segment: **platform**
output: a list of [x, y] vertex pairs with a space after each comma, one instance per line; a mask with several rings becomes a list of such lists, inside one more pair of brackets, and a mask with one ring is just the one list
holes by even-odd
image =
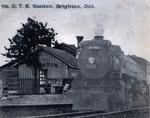
[[9, 106], [7, 107], [14, 106], [12, 107], [17, 106], [32, 106], [47, 105], [58, 105], [56, 104], [60, 105], [63, 104], [61, 105], [66, 104], [72, 104], [73, 100], [72, 96], [69, 92], [69, 94], [67, 93], [65, 94], [51, 94], [35, 95], [26, 95], [18, 96], [20, 95], [16, 96], [10, 96], [6, 98], [1, 98], [0, 103], [0, 107], [5, 107]]

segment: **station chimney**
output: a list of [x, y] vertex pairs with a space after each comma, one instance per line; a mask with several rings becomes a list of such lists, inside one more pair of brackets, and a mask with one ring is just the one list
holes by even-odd
[[84, 37], [82, 36], [76, 36], [77, 40], [77, 47], [80, 48], [81, 44], [82, 41]]

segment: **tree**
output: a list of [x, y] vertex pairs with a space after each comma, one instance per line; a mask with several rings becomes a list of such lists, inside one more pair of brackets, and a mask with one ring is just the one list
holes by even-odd
[[17, 34], [11, 39], [10, 38], [8, 39], [10, 43], [10, 47], [9, 48], [5, 47], [5, 50], [8, 51], [4, 54], [3, 55], [12, 60], [27, 56], [34, 51], [41, 45], [44, 45], [50, 47], [56, 42], [55, 37], [57, 34], [53, 28], [47, 28], [47, 23], [44, 24], [41, 22], [36, 21], [30, 18], [28, 18], [27, 21], [27, 23], [23, 24], [21, 29], [17, 30]]
[[56, 40], [55, 41], [55, 37], [57, 34], [53, 28], [47, 28], [47, 23], [44, 24], [41, 22], [36, 21], [28, 17], [27, 22], [28, 23], [22, 24], [22, 28], [18, 30], [17, 31], [16, 35], [11, 39], [10, 38], [8, 39], [10, 43], [10, 47], [5, 47], [6, 52], [5, 54], [1, 54], [3, 55], [10, 59], [12, 60], [10, 61], [17, 60], [23, 60], [23, 62], [25, 62], [27, 66], [31, 67], [33, 71], [33, 73], [35, 80], [34, 89], [35, 87], [35, 93], [38, 93], [37, 90], [37, 70], [41, 65], [41, 64], [38, 57], [39, 57], [39, 53], [36, 51], [35, 50], [39, 48], [42, 44], [43, 45], [50, 47], [53, 45], [54, 45], [58, 44]]

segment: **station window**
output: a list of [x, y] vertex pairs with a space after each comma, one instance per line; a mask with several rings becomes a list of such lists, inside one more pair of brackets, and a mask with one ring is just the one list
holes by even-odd
[[51, 85], [48, 81], [47, 74], [47, 70], [40, 70], [40, 74], [39, 72], [40, 76], [39, 74], [40, 80], [40, 93], [43, 94], [50, 94], [51, 92]]
[[39, 74], [40, 80], [40, 85], [44, 85], [47, 84], [47, 70], [40, 70], [40, 76]]

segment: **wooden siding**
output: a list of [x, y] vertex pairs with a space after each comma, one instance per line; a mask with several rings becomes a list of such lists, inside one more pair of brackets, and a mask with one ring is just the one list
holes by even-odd
[[[35, 81], [34, 72], [33, 68], [30, 67], [25, 64], [21, 64], [23, 65], [19, 65], [19, 78], [18, 82], [19, 84], [18, 86], [19, 90], [19, 94], [34, 94], [36, 89], [37, 92], [39, 88], [39, 82], [38, 78], [35, 85]], [[37, 74], [37, 78], [38, 76], [40, 74]]]
[[48, 78], [68, 78], [68, 66], [60, 60], [52, 55], [49, 54], [45, 52], [41, 52], [40, 59], [40, 61], [43, 65], [43, 69], [48, 69]]
[[2, 77], [3, 74], [1, 70], [0, 73], [0, 99], [2, 96], [2, 91], [3, 85], [2, 87], [3, 79], [3, 75]]
[[21, 64], [23, 65], [19, 65], [19, 77], [20, 79], [29, 78], [34, 78], [33, 71], [32, 69], [25, 64]]
[[34, 80], [31, 78], [23, 78], [25, 79], [21, 78], [23, 79], [19, 79], [18, 83], [19, 81], [19, 94], [33, 94], [35, 92], [34, 89]]
[[16, 69], [13, 69], [9, 70], [3, 70], [2, 73], [2, 81], [3, 79], [2, 83], [3, 87], [2, 93], [7, 94], [5, 93], [14, 94], [18, 94], [18, 70]]
[[7, 73], [7, 83], [8, 93], [11, 94], [18, 94], [18, 70], [16, 69], [11, 69], [13, 70], [8, 70]]

